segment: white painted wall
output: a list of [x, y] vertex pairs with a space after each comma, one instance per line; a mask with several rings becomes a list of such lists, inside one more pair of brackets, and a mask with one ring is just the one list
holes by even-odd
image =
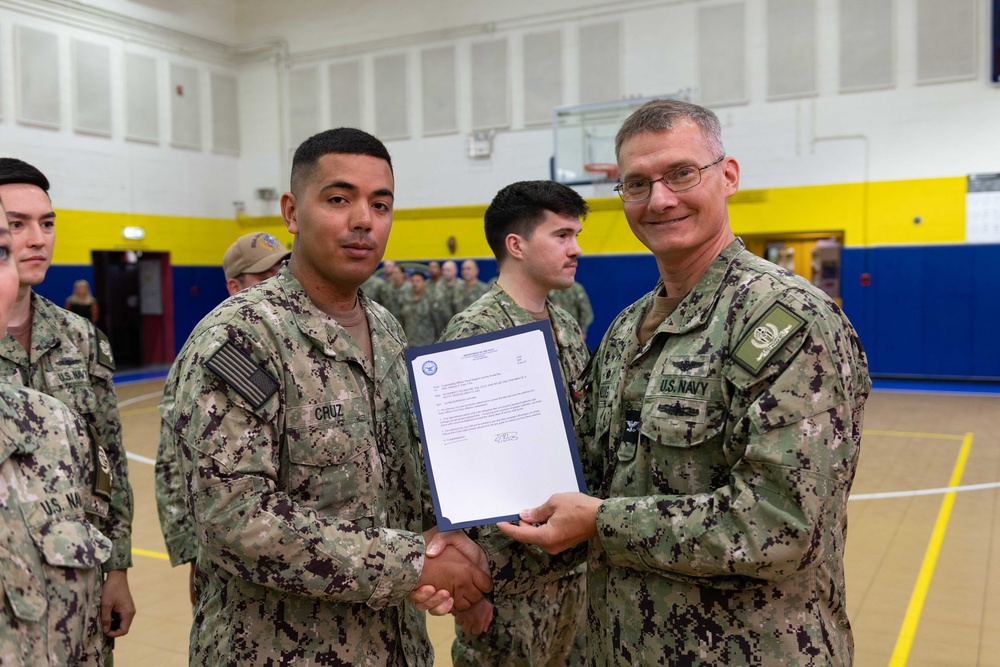
[[[564, 103], [579, 102], [580, 28], [596, 23], [621, 22], [620, 76], [622, 97], [644, 97], [681, 92], [700, 102], [698, 13], [701, 8], [743, 4], [746, 16], [745, 59], [732, 65], [747, 70], [748, 103], [718, 108], [728, 152], [741, 160], [744, 188], [949, 176], [1000, 171], [1000, 90], [988, 81], [989, 0], [976, 0], [978, 70], [972, 79], [933, 85], [916, 84], [916, 0], [894, 0], [894, 87], [859, 94], [838, 92], [838, 0], [817, 0], [817, 95], [796, 99], [767, 102], [766, 0], [548, 0], [542, 4], [534, 0], [382, 0], [371, 3], [324, 0], [61, 0], [0, 0], [0, 146], [3, 152], [35, 162], [54, 178], [61, 207], [230, 218], [234, 201], [244, 201], [246, 215], [277, 214], [277, 203], [258, 200], [257, 188], [286, 189], [292, 150], [287, 84], [290, 68], [319, 66], [320, 127], [330, 127], [326, 67], [333, 62], [360, 61], [363, 79], [362, 114], [364, 129], [375, 130], [373, 59], [392, 54], [406, 55], [409, 138], [387, 142], [395, 164], [400, 208], [486, 203], [501, 186], [514, 180], [548, 177], [553, 144], [551, 127], [524, 125], [524, 66], [521, 44], [524, 34], [555, 30], [562, 34]], [[159, 99], [161, 139], [157, 146], [124, 140], [121, 55], [127, 51], [155, 56], [165, 83], [171, 62], [194, 66], [201, 77], [203, 148], [192, 150], [170, 147], [170, 89], [164, 82]], [[63, 125], [56, 130], [25, 126], [15, 116], [14, 24], [58, 32], [62, 51]], [[471, 129], [471, 45], [494, 38], [508, 40], [510, 125], [497, 131], [492, 159], [472, 159], [466, 153]], [[110, 46], [115, 79], [115, 123], [111, 138], [80, 135], [71, 129], [70, 39], [76, 36]], [[458, 130], [450, 135], [421, 136], [419, 61], [422, 48], [456, 46]], [[211, 150], [211, 113], [208, 80], [212, 71], [239, 75], [240, 156], [218, 155]], [[608, 193], [582, 186], [584, 195]]]
[[240, 4], [239, 0], [75, 0], [81, 5], [92, 8], [100, 12], [107, 12], [154, 25], [233, 45], [237, 44], [237, 9]]
[[[210, 71], [235, 73], [235, 59], [220, 45], [198, 39], [179, 38], [171, 32], [159, 32], [153, 24], [130, 24], [124, 16], [119, 20], [58, 3], [33, 2], [29, 5], [17, 1], [0, 3], [0, 154], [20, 158], [40, 168], [51, 180], [53, 200], [59, 208], [131, 213], [228, 218], [233, 216], [232, 201], [237, 198], [240, 159], [236, 156], [213, 153], [209, 82]], [[17, 60], [14, 35], [17, 26], [25, 26], [58, 35], [61, 121], [58, 128], [41, 128], [18, 121]], [[73, 38], [109, 48], [112, 88], [112, 133], [108, 137], [83, 134], [73, 130], [74, 98], [73, 59], [70, 43]], [[155, 58], [159, 80], [158, 101], [159, 142], [155, 145], [125, 139], [124, 53], [129, 52]], [[199, 71], [202, 150], [180, 149], [171, 146], [169, 66], [172, 62], [194, 67]], [[192, 10], [178, 26], [185, 29], [209, 20], [209, 12]], [[105, 0], [101, 4], [121, 7], [140, 3]], [[148, 10], [172, 4], [150, 0]], [[206, 9], [233, 3], [206, 3]]]
[[[240, 36], [245, 42], [277, 37], [288, 42], [290, 67], [320, 64], [321, 78], [325, 64], [361, 58], [367, 78], [363, 108], [368, 130], [373, 130], [371, 62], [375, 56], [403, 52], [415, 72], [422, 48], [445, 44], [459, 46], [459, 131], [456, 135], [420, 137], [419, 89], [411, 80], [409, 105], [411, 139], [387, 142], [395, 161], [400, 207], [485, 203], [498, 188], [514, 179], [546, 178], [553, 145], [550, 128], [526, 128], [523, 123], [519, 43], [525, 32], [560, 28], [565, 39], [564, 87], [568, 104], [577, 103], [575, 73], [582, 46], [578, 42], [579, 27], [595, 21], [622, 21], [622, 97], [647, 97], [685, 91], [699, 103], [697, 13], [700, 7], [733, 4], [732, 0], [619, 1], [598, 3], [566, 0], [542, 3], [519, 0], [501, 3], [437, 0], [431, 3], [394, 0], [364, 4], [298, 0], [274, 3], [263, 0], [244, 0], [239, 9]], [[916, 84], [916, 0], [895, 0], [895, 85], [890, 89], [856, 93], [838, 92], [838, 0], [817, 0], [818, 95], [791, 100], [767, 101], [766, 0], [746, 0], [746, 60], [732, 65], [747, 68], [750, 100], [745, 104], [715, 108], [723, 122], [727, 150], [743, 163], [743, 188], [753, 188], [949, 176], [1000, 171], [1000, 132], [996, 131], [1000, 108], [1000, 90], [988, 81], [989, 2], [978, 0], [977, 34], [978, 70], [974, 79], [931, 85]], [[509, 39], [512, 127], [498, 131], [492, 160], [469, 160], [465, 141], [470, 130], [468, 45], [484, 39]], [[327, 91], [321, 90], [321, 113]], [[583, 186], [585, 196], [595, 192]]]

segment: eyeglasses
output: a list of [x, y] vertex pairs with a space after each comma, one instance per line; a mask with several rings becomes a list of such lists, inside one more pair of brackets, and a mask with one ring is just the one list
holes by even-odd
[[677, 168], [657, 179], [630, 179], [616, 185], [614, 189], [624, 202], [634, 203], [647, 200], [652, 194], [653, 184], [657, 181], [662, 181], [667, 188], [675, 193], [685, 191], [695, 187], [701, 182], [702, 172], [707, 169], [720, 163], [727, 156], [723, 154], [713, 162], [700, 168], [693, 165], [688, 165]]

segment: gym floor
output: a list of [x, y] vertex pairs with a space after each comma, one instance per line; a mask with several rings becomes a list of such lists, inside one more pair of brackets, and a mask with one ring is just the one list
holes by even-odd
[[[1000, 394], [933, 393], [879, 389], [868, 401], [861, 457], [849, 507], [849, 535], [846, 558], [848, 611], [855, 633], [855, 666], [860, 667], [1000, 666]], [[134, 494], [133, 561], [128, 580], [138, 609], [130, 634], [118, 640], [115, 655], [119, 667], [179, 667], [187, 665], [188, 633], [191, 621], [187, 567], [171, 568], [166, 556], [155, 507], [153, 463], [158, 443], [158, 403], [162, 389], [162, 379], [119, 384], [117, 389]], [[450, 645], [453, 632], [449, 619], [430, 618], [428, 625], [437, 656], [435, 666], [451, 666]]]

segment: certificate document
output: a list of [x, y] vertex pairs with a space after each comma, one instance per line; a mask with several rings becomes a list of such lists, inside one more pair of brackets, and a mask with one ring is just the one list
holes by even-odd
[[519, 511], [543, 504], [555, 492], [586, 491], [577, 447], [549, 321], [543, 321], [491, 333], [407, 350], [406, 356], [426, 465], [440, 531], [517, 519]]

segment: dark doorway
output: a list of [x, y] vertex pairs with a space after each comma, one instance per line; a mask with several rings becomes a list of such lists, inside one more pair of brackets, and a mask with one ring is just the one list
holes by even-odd
[[100, 306], [100, 320], [98, 325], [109, 337], [115, 357], [117, 370], [169, 363], [173, 357], [173, 310], [171, 276], [169, 254], [134, 251], [92, 251], [92, 258], [94, 269], [95, 296]]

